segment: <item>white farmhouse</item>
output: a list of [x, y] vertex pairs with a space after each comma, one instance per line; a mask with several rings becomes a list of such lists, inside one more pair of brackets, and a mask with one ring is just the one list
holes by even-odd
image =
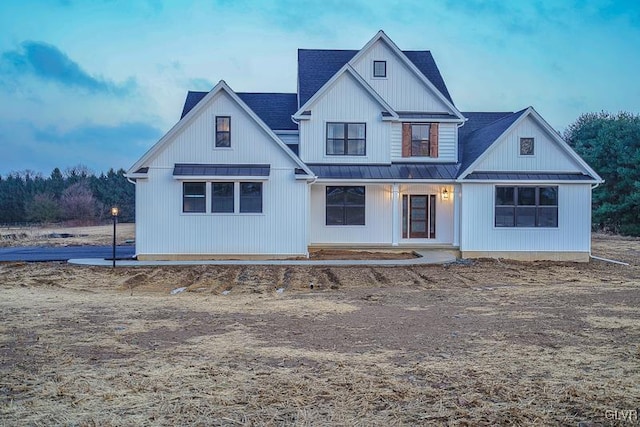
[[286, 258], [308, 255], [309, 249], [324, 247], [365, 248], [444, 248], [458, 250], [462, 257], [499, 257], [528, 260], [539, 259], [588, 261], [590, 251], [591, 189], [603, 180], [574, 152], [531, 106], [516, 112], [461, 112], [455, 105], [429, 51], [401, 51], [381, 30], [360, 50], [298, 50], [298, 93], [236, 93], [222, 80], [209, 92], [188, 92], [181, 120], [126, 172], [136, 184], [136, 248], [138, 259]]

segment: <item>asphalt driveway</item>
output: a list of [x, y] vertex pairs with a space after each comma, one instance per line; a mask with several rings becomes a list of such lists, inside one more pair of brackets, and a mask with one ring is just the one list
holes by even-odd
[[[112, 246], [78, 246], [56, 247], [46, 247], [33, 246], [29, 247], [14, 247], [0, 248], [0, 262], [15, 261], [37, 262], [54, 261], [66, 261], [77, 258], [94, 258], [111, 260], [112, 256]], [[116, 247], [116, 259], [129, 259], [133, 257], [135, 253], [135, 246], [129, 245]]]

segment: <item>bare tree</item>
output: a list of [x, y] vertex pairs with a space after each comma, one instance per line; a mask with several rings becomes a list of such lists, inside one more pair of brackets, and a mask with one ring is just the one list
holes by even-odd
[[82, 181], [71, 185], [63, 192], [60, 202], [62, 213], [64, 218], [70, 220], [90, 221], [95, 219], [96, 211], [96, 201], [91, 190], [86, 182]]

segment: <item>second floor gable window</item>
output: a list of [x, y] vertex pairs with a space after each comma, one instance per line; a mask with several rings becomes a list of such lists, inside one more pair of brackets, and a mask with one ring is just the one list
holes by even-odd
[[227, 148], [231, 147], [230, 132], [230, 116], [216, 116], [215, 133], [216, 131], [215, 140], [215, 148]]
[[327, 122], [326, 141], [326, 155], [362, 156], [366, 155], [366, 123], [343, 123]]

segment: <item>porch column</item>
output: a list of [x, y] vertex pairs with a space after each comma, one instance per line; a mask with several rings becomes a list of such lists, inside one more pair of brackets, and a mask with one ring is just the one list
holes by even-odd
[[453, 245], [460, 247], [460, 238], [461, 216], [461, 210], [462, 196], [461, 192], [463, 187], [460, 185], [458, 186], [454, 186], [453, 197], [453, 210], [454, 222]]
[[398, 246], [399, 240], [400, 221], [399, 202], [399, 184], [395, 182], [392, 186], [392, 246]]

